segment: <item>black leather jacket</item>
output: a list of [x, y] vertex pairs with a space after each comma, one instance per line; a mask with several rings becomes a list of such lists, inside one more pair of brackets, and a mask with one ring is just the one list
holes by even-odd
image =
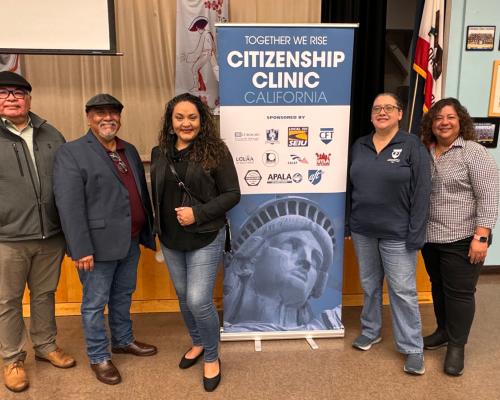
[[[197, 233], [217, 231], [225, 225], [225, 214], [240, 201], [240, 191], [237, 173], [232, 158], [223, 159], [215, 170], [207, 171], [200, 165], [189, 161], [184, 182], [196, 199], [192, 207], [196, 223], [184, 227], [185, 231]], [[153, 204], [155, 215], [155, 233], [161, 234], [160, 221], [162, 217], [160, 213], [164, 189], [165, 179], [176, 180], [169, 168], [166, 155], [161, 153], [159, 146], [152, 149], [151, 160], [151, 177]]]

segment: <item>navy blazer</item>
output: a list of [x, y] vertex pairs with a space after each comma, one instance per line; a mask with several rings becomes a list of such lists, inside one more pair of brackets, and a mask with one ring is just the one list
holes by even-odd
[[[66, 239], [68, 255], [75, 260], [93, 254], [95, 261], [109, 261], [123, 259], [129, 251], [131, 238], [131, 216], [128, 190], [122, 182], [116, 167], [104, 148], [89, 129], [86, 135], [74, 141], [66, 143], [59, 148], [55, 156], [54, 167], [54, 191], [57, 208], [59, 212], [63, 231]], [[143, 165], [138, 153], [132, 144], [125, 142], [125, 153], [135, 179], [142, 202], [146, 220], [139, 238], [140, 243], [149, 248], [155, 249], [155, 243], [152, 231], [153, 218], [150, 198], [147, 187]]]

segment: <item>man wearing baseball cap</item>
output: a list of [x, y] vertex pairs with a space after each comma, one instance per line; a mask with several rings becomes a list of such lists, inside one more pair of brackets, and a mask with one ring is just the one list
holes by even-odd
[[54, 166], [54, 191], [57, 205], [67, 243], [67, 251], [77, 267], [83, 290], [81, 311], [87, 352], [92, 370], [101, 382], [112, 385], [122, 382], [120, 373], [111, 361], [110, 342], [106, 332], [104, 312], [106, 304], [109, 310], [108, 319], [111, 336], [111, 352], [116, 353], [125, 353], [137, 356], [150, 356], [156, 354], [157, 347], [134, 340], [130, 315], [131, 298], [136, 286], [137, 267], [140, 254], [139, 243], [154, 250], [155, 244], [152, 232], [152, 210], [142, 162], [134, 146], [116, 136], [121, 126], [121, 113], [123, 106], [119, 100], [108, 94], [97, 94], [86, 103], [87, 122], [90, 128], [86, 135], [77, 140], [62, 145], [56, 154]]
[[37, 360], [47, 361], [60, 368], [70, 368], [76, 364], [74, 358], [66, 354], [56, 345], [55, 298], [65, 246], [52, 189], [52, 169], [55, 152], [65, 141], [60, 132], [40, 117], [30, 111], [32, 86], [23, 76], [4, 70], [0, 75], [0, 284], [0, 353], [4, 362], [4, 384], [10, 390], [16, 392], [24, 391], [30, 384], [24, 368], [26, 353], [23, 348], [26, 342], [26, 329], [23, 321], [22, 300], [26, 283], [30, 293], [30, 335]]

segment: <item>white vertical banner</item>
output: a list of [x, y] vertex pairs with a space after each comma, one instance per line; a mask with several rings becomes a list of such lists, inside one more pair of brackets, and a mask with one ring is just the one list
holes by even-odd
[[219, 92], [218, 88], [219, 74], [219, 68], [217, 62], [217, 50], [215, 34], [215, 23], [228, 22], [228, 0], [177, 0], [176, 51], [176, 66], [175, 89], [176, 94], [188, 92], [198, 97], [208, 105], [214, 114], [219, 114]]
[[240, 203], [229, 213], [232, 235], [233, 252], [224, 259], [224, 313], [223, 340], [266, 339], [343, 336], [344, 328], [341, 319], [345, 204], [354, 33], [355, 25], [331, 24], [293, 25], [226, 24], [217, 26], [220, 71], [221, 119], [221, 135], [231, 150], [238, 173], [242, 196]]
[[9, 71], [21, 74], [20, 60], [18, 54], [0, 54], [0, 71]]

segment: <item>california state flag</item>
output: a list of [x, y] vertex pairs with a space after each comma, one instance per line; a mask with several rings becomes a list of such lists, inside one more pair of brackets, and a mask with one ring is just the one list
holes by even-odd
[[443, 51], [445, 0], [425, 0], [415, 52], [413, 67], [417, 74], [425, 80], [423, 87], [424, 97], [423, 111], [427, 112], [432, 105], [442, 97], [442, 61]]
[[19, 74], [21, 74], [21, 70], [19, 56], [18, 54], [0, 54], [0, 71], [8, 71], [15, 72]]

